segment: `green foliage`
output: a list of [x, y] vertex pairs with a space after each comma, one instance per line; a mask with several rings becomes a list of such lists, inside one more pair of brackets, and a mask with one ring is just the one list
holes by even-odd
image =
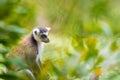
[[[18, 58], [10, 59], [6, 57], [7, 54], [16, 43], [18, 43], [18, 42], [23, 34], [25, 34], [26, 30], [22, 27], [26, 27], [30, 26], [32, 27], [35, 23], [34, 21], [35, 13], [34, 15], [35, 10], [34, 7], [29, 6], [28, 1], [26, 1], [27, 5], [25, 5], [25, 0], [24, 2], [21, 0], [0, 0], [0, 67], [3, 69], [0, 69], [0, 79], [2, 78], [6, 80], [11, 80], [18, 79], [20, 74], [19, 74], [12, 69], [13, 64], [14, 65], [17, 65], [21, 67], [21, 68], [25, 68], [24, 62]], [[34, 24], [31, 25], [31, 22], [33, 22], [34, 22]], [[26, 24], [22, 22], [26, 21]], [[7, 74], [6, 72], [7, 70]]]
[[0, 20], [5, 18], [9, 16], [11, 14], [11, 10], [16, 6], [16, 4], [20, 2], [20, 0], [11, 0], [13, 1], [5, 0], [1, 0], [0, 3], [0, 12], [1, 10], [0, 15]]

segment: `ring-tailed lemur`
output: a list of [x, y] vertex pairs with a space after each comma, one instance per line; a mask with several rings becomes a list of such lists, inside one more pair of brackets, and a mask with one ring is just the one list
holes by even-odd
[[34, 76], [36, 72], [39, 72], [40, 70], [40, 62], [41, 64], [40, 60], [41, 54], [43, 50], [44, 44], [44, 43], [48, 43], [49, 42], [48, 33], [50, 29], [51, 28], [45, 27], [35, 27], [37, 28], [33, 29], [32, 34], [27, 37], [22, 41], [21, 41], [17, 47], [13, 48], [13, 51], [7, 55], [9, 56], [7, 57], [12, 57], [12, 58], [16, 56], [20, 56], [23, 60], [24, 59], [28, 66], [28, 69], [26, 69], [26, 72], [30, 74], [32, 76], [32, 80], [36, 80]]

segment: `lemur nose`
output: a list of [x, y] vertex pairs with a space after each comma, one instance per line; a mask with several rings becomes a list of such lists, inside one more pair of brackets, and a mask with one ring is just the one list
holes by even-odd
[[40, 36], [42, 37], [40, 38], [46, 38], [48, 37], [44, 34]]

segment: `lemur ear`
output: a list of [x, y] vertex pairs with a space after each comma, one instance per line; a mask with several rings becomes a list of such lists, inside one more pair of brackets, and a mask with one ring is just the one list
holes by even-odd
[[46, 27], [46, 28], [49, 32], [51, 29], [50, 27]]
[[37, 36], [37, 31], [35, 31], [34, 32]]
[[39, 32], [39, 30], [37, 28], [33, 30], [33, 34], [37, 35]]

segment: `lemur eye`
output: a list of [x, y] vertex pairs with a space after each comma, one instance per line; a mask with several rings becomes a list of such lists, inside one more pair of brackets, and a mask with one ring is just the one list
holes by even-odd
[[44, 31], [45, 34], [47, 31]]

